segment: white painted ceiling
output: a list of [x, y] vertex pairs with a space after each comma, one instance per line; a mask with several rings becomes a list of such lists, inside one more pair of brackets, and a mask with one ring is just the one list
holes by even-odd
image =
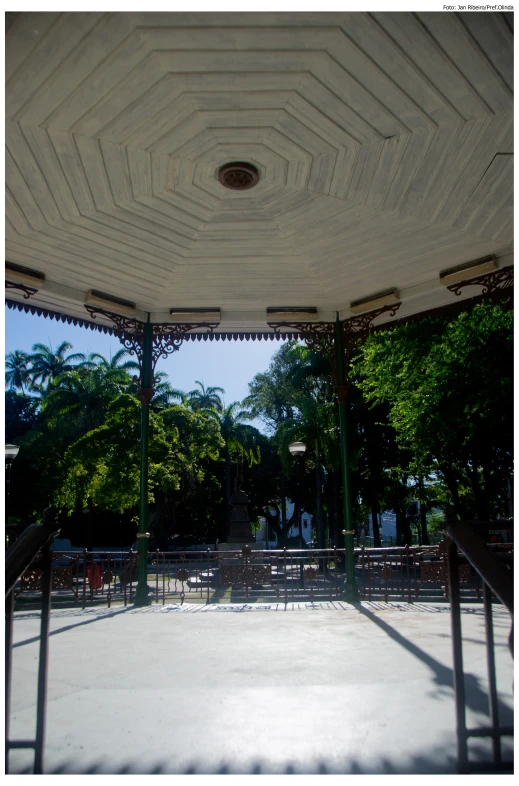
[[[513, 36], [508, 15], [483, 13], [277, 13], [17, 13], [6, 34], [6, 260], [45, 273], [46, 284], [29, 302], [85, 318], [84, 301], [91, 288], [136, 302], [140, 317], [149, 311], [153, 321], [170, 321], [170, 307], [221, 307], [223, 327], [263, 327], [267, 306], [316, 306], [319, 320], [351, 316], [350, 302], [394, 286], [401, 292], [401, 315], [439, 306], [455, 299], [439, 282], [440, 271], [493, 253], [502, 267], [513, 263]], [[253, 162], [261, 172], [259, 185], [247, 192], [224, 189], [215, 176], [220, 166], [235, 159]], [[23, 294], [9, 289], [8, 298], [21, 300]]]

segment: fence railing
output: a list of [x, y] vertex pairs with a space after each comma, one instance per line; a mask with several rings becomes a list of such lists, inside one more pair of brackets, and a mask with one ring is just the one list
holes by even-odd
[[[211, 550], [166, 552], [158, 550], [149, 554], [147, 570], [149, 591], [154, 601], [161, 604], [176, 603], [287, 602], [341, 599], [344, 585], [344, 549], [294, 549], [260, 550], [246, 548], [242, 550], [220, 552]], [[446, 600], [448, 596], [447, 562], [441, 543], [440, 546], [371, 548], [355, 549], [355, 571], [361, 599], [412, 602], [416, 600]], [[81, 552], [59, 552], [54, 554], [52, 576], [53, 606], [75, 603], [84, 608], [88, 605], [128, 605], [133, 603], [137, 581], [139, 555], [135, 552], [93, 552], [85, 550]], [[28, 604], [41, 593], [43, 574], [37, 559], [22, 576], [15, 589], [18, 608]], [[481, 593], [481, 582], [476, 572], [464, 564], [459, 571], [459, 579], [462, 589], [462, 600], [478, 600]], [[513, 544], [495, 544], [490, 548], [511, 552]]]

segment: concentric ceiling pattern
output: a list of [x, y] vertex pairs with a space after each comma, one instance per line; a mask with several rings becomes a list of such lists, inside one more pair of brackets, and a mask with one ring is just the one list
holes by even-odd
[[[232, 319], [253, 324], [268, 305], [314, 305], [325, 320], [337, 309], [348, 317], [350, 301], [396, 286], [409, 312], [445, 302], [445, 291], [438, 282], [439, 271], [493, 253], [501, 266], [512, 262], [513, 120], [512, 77], [513, 35], [504, 14], [178, 14], [18, 13], [6, 36], [6, 258], [46, 274], [46, 286], [35, 296], [43, 304], [83, 315], [86, 293], [93, 288], [133, 301], [157, 321], [167, 320], [170, 307], [218, 306]], [[247, 191], [232, 191], [218, 181], [218, 168], [231, 161], [251, 162], [261, 174], [257, 186]]]

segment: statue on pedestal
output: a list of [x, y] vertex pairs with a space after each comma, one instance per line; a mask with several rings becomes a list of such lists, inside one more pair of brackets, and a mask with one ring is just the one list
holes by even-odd
[[248, 504], [249, 500], [245, 492], [240, 488], [238, 488], [238, 482], [236, 479], [234, 492], [231, 498], [231, 513], [229, 534], [227, 538], [227, 543], [238, 543], [242, 544], [255, 542], [255, 538], [252, 531], [251, 523], [248, 511]]

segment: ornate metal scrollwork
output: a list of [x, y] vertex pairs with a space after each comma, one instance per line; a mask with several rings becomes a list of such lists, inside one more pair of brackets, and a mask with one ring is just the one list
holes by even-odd
[[310, 322], [306, 323], [298, 322], [278, 322], [280, 323], [269, 322], [269, 327], [273, 328], [276, 334], [286, 333], [286, 328], [291, 328], [298, 332], [293, 334], [293, 338], [301, 340], [305, 342], [309, 349], [326, 355], [333, 359], [334, 353], [334, 322]]
[[[151, 372], [153, 376], [157, 362], [161, 358], [166, 359], [169, 355], [178, 350], [191, 331], [202, 328], [206, 329], [208, 333], [212, 333], [219, 323], [152, 323], [152, 337]], [[144, 322], [134, 318], [130, 318], [101, 308], [85, 305], [86, 309], [94, 320], [100, 314], [114, 323], [113, 334], [119, 338], [123, 345], [132, 355], [136, 355], [140, 368], [142, 380], [142, 368], [144, 353]], [[137, 394], [143, 406], [148, 406], [154, 393], [153, 388], [141, 388]]]
[[33, 287], [27, 286], [20, 283], [12, 282], [5, 279], [5, 288], [18, 290], [24, 293], [22, 297], [26, 300], [38, 292], [38, 289]]
[[[278, 323], [267, 323], [278, 334], [283, 330], [290, 328], [297, 330], [293, 337], [304, 341], [308, 348], [330, 358], [334, 367], [334, 375], [337, 380], [335, 345], [335, 322], [311, 322], [307, 323], [291, 322], [282, 322]], [[351, 351], [355, 342], [374, 328], [373, 323], [381, 314], [387, 314], [391, 317], [395, 315], [401, 304], [397, 303], [392, 305], [386, 305], [374, 310], [351, 318], [342, 322], [343, 340], [343, 360], [346, 378], [348, 374], [348, 368]], [[335, 388], [340, 401], [345, 401], [348, 385]]]
[[144, 323], [134, 318], [129, 318], [122, 315], [99, 308], [86, 305], [84, 306], [94, 320], [99, 315], [106, 317], [115, 324], [114, 333], [119, 339], [125, 348], [129, 350], [130, 354], [136, 355], [139, 363], [142, 366]]
[[374, 327], [373, 323], [377, 318], [383, 314], [387, 314], [392, 318], [400, 307], [401, 303], [382, 306], [379, 308], [350, 318], [343, 321], [343, 334], [345, 343], [350, 342], [367, 333]]
[[461, 295], [463, 289], [470, 286], [478, 286], [482, 287], [481, 294], [491, 296], [499, 295], [502, 290], [508, 289], [514, 287], [514, 279], [513, 266], [509, 266], [469, 279], [448, 286], [447, 289], [452, 292], [457, 296]]
[[208, 334], [212, 333], [219, 323], [154, 323], [152, 328], [153, 338], [152, 363], [153, 370], [159, 358], [166, 359], [169, 355], [178, 350], [188, 335], [193, 331], [200, 328], [206, 328]]

